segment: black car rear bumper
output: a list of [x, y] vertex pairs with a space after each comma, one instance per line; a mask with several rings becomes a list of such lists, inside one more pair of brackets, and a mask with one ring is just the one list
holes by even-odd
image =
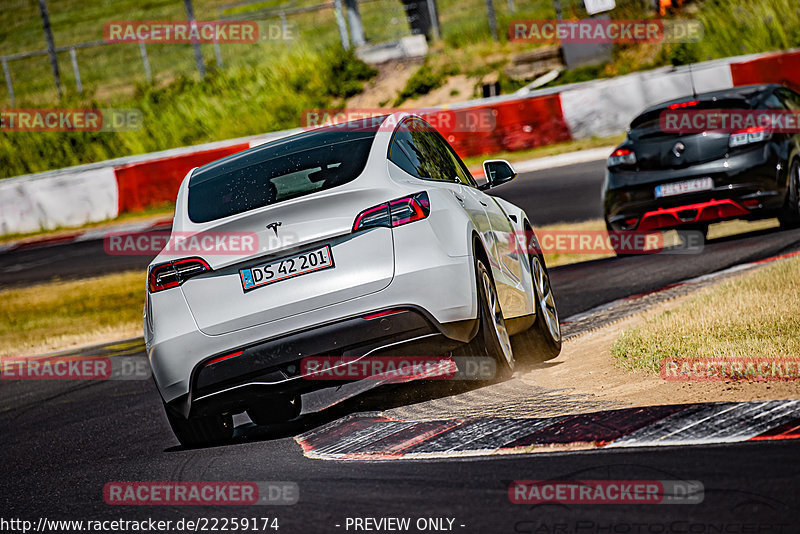
[[243, 347], [238, 347], [206, 359], [195, 367], [191, 376], [189, 393], [169, 402], [170, 407], [187, 417], [223, 413], [238, 413], [277, 395], [296, 394], [329, 387], [342, 385], [343, 381], [327, 381], [311, 379], [301, 373], [301, 360], [310, 357], [340, 357], [431, 356], [452, 350], [476, 334], [477, 320], [443, 324], [438, 322], [424, 310], [408, 306], [399, 313], [384, 314], [379, 311], [371, 316], [350, 318]]
[[[614, 230], [642, 230], [676, 228], [685, 225], [696, 225], [734, 218], [756, 219], [774, 216], [783, 205], [785, 192], [785, 167], [775, 153], [766, 147], [757, 147], [733, 156], [697, 165], [680, 168], [642, 171], [613, 169], [607, 171], [603, 200], [606, 219]], [[655, 187], [662, 184], [707, 177], [713, 178], [714, 189], [660, 198], [655, 198]]]

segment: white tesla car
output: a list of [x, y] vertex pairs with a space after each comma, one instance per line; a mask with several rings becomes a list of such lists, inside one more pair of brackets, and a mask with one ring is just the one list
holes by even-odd
[[495, 358], [498, 375], [509, 376], [514, 368], [514, 349], [553, 358], [561, 349], [561, 334], [547, 270], [536, 244], [530, 220], [519, 207], [483, 192], [517, 176], [507, 161], [491, 160], [483, 164], [488, 182], [479, 186], [446, 140], [422, 118], [402, 112], [371, 120], [317, 129], [262, 145], [193, 170], [184, 179], [176, 200], [173, 234], [216, 235], [225, 231], [257, 236], [257, 249], [237, 255], [223, 253], [189, 257], [174, 250], [164, 251], [150, 263], [143, 324], [149, 360], [171, 426], [182, 445], [195, 446], [227, 440], [233, 433], [232, 415], [246, 411], [257, 425], [285, 421], [300, 415], [300, 394], [332, 383], [307, 379], [298, 363], [307, 356], [372, 357], [460, 353]]

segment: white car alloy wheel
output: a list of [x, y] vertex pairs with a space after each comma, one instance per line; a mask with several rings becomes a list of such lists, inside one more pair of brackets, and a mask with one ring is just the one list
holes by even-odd
[[536, 292], [538, 307], [537, 313], [539, 313], [546, 324], [549, 333], [554, 342], [559, 342], [561, 339], [561, 335], [558, 315], [548, 274], [544, 268], [538, 256], [534, 256], [532, 260], [532, 264], [534, 288]]
[[508, 364], [513, 364], [513, 353], [510, 340], [495, 289], [494, 284], [486, 271], [482, 271], [482, 279], [488, 306], [490, 313], [490, 323], [492, 324], [496, 338], [502, 352], [502, 356]]

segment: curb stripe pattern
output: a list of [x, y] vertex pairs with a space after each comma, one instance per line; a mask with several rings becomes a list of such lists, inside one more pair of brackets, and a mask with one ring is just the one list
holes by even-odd
[[624, 437], [609, 446], [612, 447], [624, 447], [721, 443], [730, 443], [748, 440], [797, 419], [798, 400], [790, 401], [769, 401], [763, 402], [704, 404], [694, 406], [665, 418], [656, 423]]
[[401, 421], [373, 414], [351, 415], [300, 435], [295, 438], [308, 458], [328, 460], [389, 460], [439, 458], [586, 449], [700, 445], [770, 440], [800, 439], [800, 400], [675, 405], [630, 408], [569, 416], [532, 419], [512, 418], [486, 418], [455, 420]]

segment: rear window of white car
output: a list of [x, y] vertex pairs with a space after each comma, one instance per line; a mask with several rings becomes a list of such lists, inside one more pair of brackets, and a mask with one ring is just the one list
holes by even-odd
[[375, 133], [362, 131], [358, 132], [346, 132], [305, 134], [243, 152], [205, 166], [195, 171], [189, 182], [188, 213], [190, 220], [199, 223], [211, 221], [342, 185], [351, 181], [361, 174], [366, 164]]

